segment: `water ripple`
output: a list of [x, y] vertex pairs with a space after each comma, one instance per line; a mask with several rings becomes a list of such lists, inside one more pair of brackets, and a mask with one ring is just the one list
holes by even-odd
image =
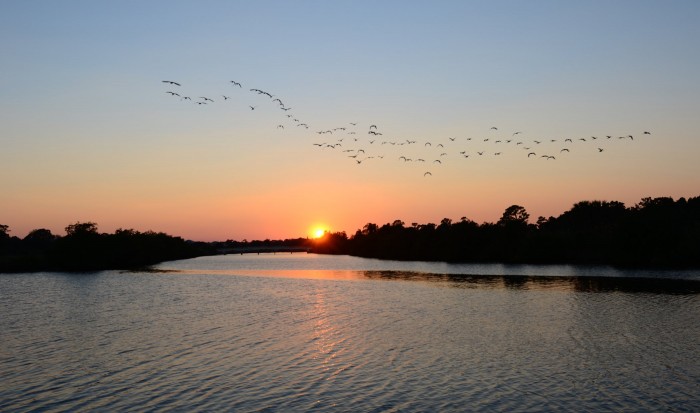
[[475, 277], [425, 276], [396, 277], [396, 272], [370, 273], [359, 278], [321, 279], [316, 271], [313, 277], [232, 276], [193, 270], [188, 273], [117, 273], [66, 275], [46, 273], [0, 276], [0, 411], [320, 411], [410, 412], [415, 411], [700, 411], [700, 369], [698, 363], [700, 296], [686, 289], [660, 292], [642, 288], [590, 288], [573, 288], [570, 280], [527, 278], [506, 280], [500, 276]]

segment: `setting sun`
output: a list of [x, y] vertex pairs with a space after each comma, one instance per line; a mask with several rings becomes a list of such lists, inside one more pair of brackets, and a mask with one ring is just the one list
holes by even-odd
[[320, 238], [325, 234], [325, 230], [321, 228], [318, 228], [313, 231], [314, 237], [315, 238]]

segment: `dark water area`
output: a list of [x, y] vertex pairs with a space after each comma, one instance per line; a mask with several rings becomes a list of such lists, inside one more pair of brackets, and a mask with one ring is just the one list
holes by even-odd
[[341, 256], [263, 254], [248, 256], [216, 256], [164, 263], [147, 272], [108, 271], [78, 274], [42, 273], [0, 275], [0, 411], [354, 411], [700, 411], [700, 322], [700, 273], [623, 271], [602, 267], [469, 265], [383, 261]]

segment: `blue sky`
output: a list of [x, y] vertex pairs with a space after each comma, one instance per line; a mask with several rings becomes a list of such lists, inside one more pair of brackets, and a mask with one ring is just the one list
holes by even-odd
[[[700, 103], [700, 3], [692, 1], [557, 1], [327, 2], [323, 1], [179, 2], [16, 1], [0, 5], [0, 145], [0, 186], [4, 188], [0, 217], [18, 235], [45, 226], [57, 233], [76, 219], [97, 221], [106, 232], [121, 226], [160, 230], [197, 239], [289, 237], [303, 235], [312, 224], [352, 232], [366, 222], [405, 221], [433, 222], [466, 215], [477, 221], [496, 220], [507, 206], [518, 202], [535, 215], [556, 215], [583, 199], [615, 199], [631, 204], [646, 196], [696, 196], [700, 187], [697, 132]], [[548, 165], [527, 163], [527, 157], [509, 146], [500, 158], [468, 163], [459, 160], [459, 152], [496, 151], [489, 143], [518, 131], [528, 141], [585, 137], [634, 134], [635, 142], [609, 142], [600, 158], [595, 147], [582, 145]], [[428, 166], [410, 169], [398, 162], [399, 155], [422, 156], [417, 144], [403, 152], [368, 145], [368, 125], [377, 124], [386, 140], [451, 143], [441, 170], [433, 169], [430, 183], [422, 177]], [[318, 131], [352, 123], [358, 122], [366, 148], [384, 156], [383, 161], [356, 165], [339, 151], [317, 149]], [[312, 127], [307, 131], [288, 123], [284, 131], [275, 127], [289, 119], [249, 88], [267, 90], [293, 108], [294, 116]], [[208, 108], [170, 98], [163, 80], [180, 81], [179, 92], [218, 97]], [[241, 81], [245, 89], [234, 90], [229, 80]], [[490, 135], [490, 126], [498, 126], [500, 135]], [[276, 204], [286, 211], [270, 214]]]

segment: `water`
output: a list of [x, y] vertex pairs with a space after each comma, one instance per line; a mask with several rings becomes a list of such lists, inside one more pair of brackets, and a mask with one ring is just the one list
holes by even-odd
[[437, 263], [408, 263], [304, 254], [212, 256], [160, 264], [157, 272], [104, 272], [85, 274], [0, 274], [0, 411], [317, 411], [321, 412], [358, 411], [700, 411], [700, 286], [699, 272], [621, 271], [608, 268], [557, 266], [452, 265]]

